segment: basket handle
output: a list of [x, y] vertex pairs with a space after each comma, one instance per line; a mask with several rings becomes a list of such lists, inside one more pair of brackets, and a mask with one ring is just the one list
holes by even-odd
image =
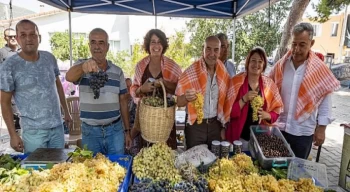
[[162, 81], [159, 81], [159, 82], [161, 86], [163, 91], [164, 105], [164, 109], [168, 108], [167, 107], [167, 105], [166, 92], [165, 87]]

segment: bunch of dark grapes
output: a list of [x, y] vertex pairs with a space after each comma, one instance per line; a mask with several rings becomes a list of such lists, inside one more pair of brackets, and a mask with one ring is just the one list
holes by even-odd
[[179, 183], [175, 184], [174, 189], [173, 187], [173, 192], [209, 192], [208, 185], [208, 183], [206, 179], [204, 178], [200, 178], [197, 180], [193, 181], [193, 183], [187, 181], [183, 181]]
[[165, 180], [157, 181], [153, 181], [150, 179], [143, 179], [145, 180], [141, 180], [139, 183], [135, 183], [131, 186], [129, 191], [132, 192], [167, 192], [171, 191], [172, 188], [170, 182]]
[[105, 83], [108, 81], [108, 77], [107, 73], [103, 71], [98, 71], [100, 72], [96, 72], [90, 73], [89, 82], [90, 87], [93, 91], [94, 95], [94, 99], [98, 99], [100, 95], [100, 88], [104, 87]]

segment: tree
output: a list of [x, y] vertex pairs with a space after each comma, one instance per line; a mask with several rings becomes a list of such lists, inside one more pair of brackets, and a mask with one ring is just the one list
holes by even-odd
[[108, 60], [112, 61], [115, 65], [119, 66], [123, 71], [125, 77], [133, 77], [133, 76], [135, 72], [135, 67], [138, 62], [147, 55], [142, 49], [142, 45], [140, 43], [136, 42], [132, 47], [132, 54], [131, 54], [127, 51], [121, 51], [114, 53], [116, 52], [109, 51], [107, 54], [107, 60]]
[[[70, 57], [69, 34], [67, 30], [66, 32], [56, 32], [51, 36], [50, 41], [51, 49], [54, 56], [58, 59], [65, 61], [70, 59]], [[72, 44], [73, 60], [75, 61], [79, 59], [86, 58], [90, 57], [90, 53], [89, 49], [88, 42], [84, 37], [80, 37], [79, 39], [72, 38]]]
[[183, 69], [187, 68], [191, 63], [191, 54], [189, 53], [190, 47], [190, 45], [186, 43], [184, 43], [185, 41], [185, 32], [183, 31], [179, 31], [181, 32], [175, 32], [177, 33], [169, 38], [169, 46], [167, 52], [164, 54], [168, 57], [172, 59]]
[[308, 0], [294, 0], [287, 20], [284, 26], [284, 29], [282, 35], [281, 41], [277, 51], [277, 53], [274, 60], [275, 62], [282, 58], [283, 56], [287, 51], [288, 50], [287, 47], [290, 41], [291, 37], [291, 33], [292, 29], [302, 17], [304, 13], [306, 8], [308, 5], [310, 1]]
[[186, 23], [187, 29], [191, 34], [190, 39], [190, 41], [189, 54], [193, 56], [194, 57], [200, 57], [202, 53], [203, 45], [205, 38], [211, 35], [214, 35], [221, 32], [231, 35], [232, 31], [233, 31], [232, 26], [232, 21], [228, 19], [191, 19], [190, 21]]
[[197, 19], [190, 20], [187, 24], [188, 31], [191, 32], [190, 42], [191, 46], [191, 53], [194, 56], [200, 56], [202, 52], [202, 46], [206, 37], [210, 35], [214, 35], [220, 32], [227, 34], [231, 40], [234, 32], [236, 33], [235, 56], [234, 61], [238, 64], [245, 59], [248, 53], [253, 47], [258, 46], [264, 47], [266, 51], [267, 55], [271, 55], [273, 50], [275, 50], [277, 46], [281, 36], [280, 22], [286, 18], [288, 12], [291, 0], [287, 0], [283, 1], [279, 1], [270, 7], [270, 18], [269, 15], [269, 7], [255, 13], [246, 16], [236, 21], [236, 26], [235, 31], [232, 27], [232, 20], [206, 19], [207, 20]]
[[350, 4], [350, 0], [319, 0], [321, 1], [317, 4], [312, 3], [312, 6], [315, 11], [316, 11], [317, 15], [318, 16], [311, 17], [313, 16], [309, 16], [309, 18], [310, 20], [318, 22], [323, 23], [329, 20], [329, 16], [333, 13], [337, 13], [342, 10], [346, 6]]

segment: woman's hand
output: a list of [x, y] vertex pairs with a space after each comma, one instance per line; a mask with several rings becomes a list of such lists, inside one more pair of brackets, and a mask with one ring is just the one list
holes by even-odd
[[269, 121], [271, 120], [271, 116], [270, 113], [269, 113], [265, 111], [264, 112], [262, 108], [261, 107], [258, 111], [259, 123], [260, 124], [262, 120], [266, 120]]
[[162, 78], [158, 78], [160, 79], [156, 79], [154, 82], [154, 86], [158, 88], [159, 87], [161, 87], [160, 81], [161, 82], [164, 84], [164, 82]]
[[153, 92], [153, 91], [156, 87], [155, 88], [154, 83], [147, 81], [140, 87], [141, 94], [142, 93], [146, 93]]
[[254, 91], [250, 91], [244, 95], [243, 98], [244, 102], [247, 102], [253, 100], [257, 95], [258, 97], [258, 92]]

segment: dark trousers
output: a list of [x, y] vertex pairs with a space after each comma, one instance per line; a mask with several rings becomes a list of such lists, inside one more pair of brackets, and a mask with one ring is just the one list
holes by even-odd
[[282, 131], [282, 133], [285, 138], [290, 145], [290, 146], [296, 157], [304, 159], [307, 159], [310, 153], [313, 141], [313, 135], [309, 136], [295, 136], [285, 132], [286, 131]]
[[[186, 145], [187, 149], [188, 149], [201, 144], [207, 144], [209, 149], [211, 148], [211, 143], [214, 139], [220, 141], [221, 139], [221, 131], [222, 125], [221, 127], [221, 122], [217, 120], [217, 117], [213, 117], [215, 118], [205, 119], [202, 120], [204, 121], [200, 124], [196, 124], [198, 123], [196, 122], [192, 125], [188, 125], [190, 124], [186, 123], [185, 129], [185, 133]], [[187, 117], [186, 116], [186, 121], [187, 123]]]

